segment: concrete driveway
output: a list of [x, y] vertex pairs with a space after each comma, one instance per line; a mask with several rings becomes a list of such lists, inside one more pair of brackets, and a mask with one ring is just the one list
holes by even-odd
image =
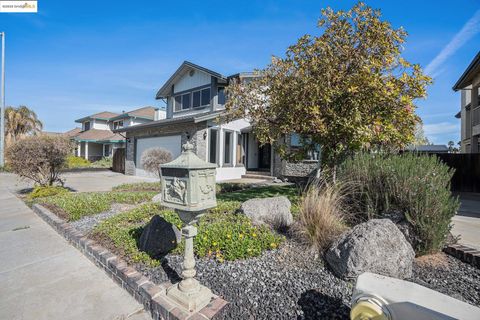
[[466, 193], [460, 194], [461, 205], [458, 214], [452, 219], [453, 225], [452, 234], [456, 236], [460, 236], [460, 240], [459, 243], [480, 250], [480, 194]]
[[[23, 319], [48, 320], [67, 319], [90, 320], [147, 320], [151, 318], [139, 303], [82, 254], [55, 231], [14, 195], [14, 191], [31, 186], [31, 184], [19, 181], [15, 175], [0, 173], [0, 319], [23, 320]], [[80, 191], [110, 190], [112, 186], [122, 183], [143, 181], [137, 178], [124, 176], [114, 173], [93, 173], [79, 174], [67, 174], [67, 186]]]

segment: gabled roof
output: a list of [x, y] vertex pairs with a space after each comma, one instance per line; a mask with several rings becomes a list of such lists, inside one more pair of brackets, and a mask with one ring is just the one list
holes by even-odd
[[91, 130], [84, 131], [75, 136], [74, 138], [76, 141], [97, 142], [120, 142], [124, 141], [125, 138], [119, 134], [113, 132], [109, 130], [108, 130], [89, 129]]
[[164, 98], [170, 94], [172, 84], [179, 80], [185, 73], [192, 69], [195, 69], [206, 73], [212, 76], [225, 81], [228, 79], [221, 74], [188, 61], [184, 61], [180, 66], [175, 72], [165, 83], [158, 91], [156, 95], [156, 99], [160, 99]]
[[106, 111], [105, 111], [91, 115], [75, 120], [75, 122], [79, 123], [90, 120], [95, 119], [104, 120], [108, 120], [113, 117], [115, 117], [119, 115], [118, 113], [114, 113]]
[[173, 124], [186, 123], [190, 122], [197, 123], [204, 121], [215, 119], [222, 116], [226, 112], [223, 110], [219, 110], [217, 111], [213, 111], [196, 114], [186, 116], [164, 119], [158, 120], [143, 124], [121, 128], [113, 131], [114, 132], [128, 132], [145, 129], [146, 128], [160, 127], [164, 125]]
[[452, 89], [456, 91], [460, 90], [470, 85], [473, 81], [474, 77], [480, 74], [480, 51], [479, 51], [470, 64], [455, 84]]
[[121, 119], [127, 118], [131, 117], [140, 118], [151, 120], [154, 120], [156, 110], [158, 110], [159, 109], [151, 106], [146, 106], [148, 107], [144, 107], [123, 113], [114, 117], [110, 118], [111, 121]]

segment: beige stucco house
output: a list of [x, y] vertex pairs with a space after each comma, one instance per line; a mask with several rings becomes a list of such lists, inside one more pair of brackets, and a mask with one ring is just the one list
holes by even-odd
[[458, 80], [453, 87], [453, 91], [461, 91], [461, 110], [456, 114], [456, 118], [461, 119], [461, 153], [476, 153], [480, 152], [479, 142], [480, 132], [480, 114], [479, 97], [480, 75], [480, 52], [479, 52]]
[[69, 137], [76, 142], [75, 154], [80, 157], [93, 161], [99, 160], [103, 157], [111, 157], [116, 149], [121, 148], [125, 148], [125, 136], [121, 134], [112, 132], [112, 130], [148, 123], [165, 117], [165, 111], [159, 109], [154, 107], [149, 106], [126, 112], [116, 113], [105, 111], [87, 116], [74, 121], [81, 124], [81, 128], [76, 128], [65, 133]]

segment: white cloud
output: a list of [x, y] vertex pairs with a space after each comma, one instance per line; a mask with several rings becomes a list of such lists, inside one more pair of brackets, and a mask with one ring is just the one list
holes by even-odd
[[438, 123], [428, 124], [424, 124], [423, 128], [424, 128], [425, 135], [430, 136], [444, 134], [460, 133], [460, 124], [459, 122], [455, 123], [447, 122], [440, 122]]
[[425, 73], [430, 76], [435, 77], [439, 75], [442, 71], [441, 65], [452, 55], [460, 48], [471, 38], [477, 34], [480, 30], [480, 10], [478, 10], [467, 22], [462, 28], [444, 48], [440, 52], [427, 66], [425, 69]]

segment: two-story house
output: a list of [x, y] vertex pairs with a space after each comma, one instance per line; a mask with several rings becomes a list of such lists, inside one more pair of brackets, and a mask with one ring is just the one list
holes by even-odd
[[120, 148], [125, 148], [125, 138], [122, 134], [111, 132], [114, 130], [142, 124], [154, 121], [165, 117], [165, 111], [149, 106], [126, 112], [120, 114], [105, 111], [91, 115], [76, 120], [74, 121], [81, 124], [81, 129], [74, 134], [69, 134], [72, 139], [76, 141], [77, 146], [75, 151], [77, 156], [86, 158], [91, 161], [95, 161], [104, 157], [108, 157], [112, 156], [115, 149]]
[[[143, 152], [151, 147], [160, 147], [170, 151], [175, 159], [181, 152], [181, 146], [187, 141], [191, 142], [197, 155], [207, 161], [217, 164], [217, 180], [237, 179], [248, 173], [260, 173], [272, 176], [304, 176], [309, 174], [316, 168], [317, 160], [307, 160], [293, 164], [281, 160], [270, 145], [260, 145], [253, 134], [250, 123], [245, 119], [240, 119], [229, 122], [223, 121], [225, 98], [225, 89], [231, 78], [236, 78], [243, 82], [254, 75], [250, 73], [241, 73], [226, 77], [219, 73], [189, 62], [185, 61], [157, 92], [156, 98], [166, 102], [166, 118], [148, 123], [114, 130], [114, 132], [126, 134], [126, 154], [125, 173], [131, 175], [149, 175], [143, 170], [141, 159]], [[295, 137], [288, 137], [288, 143], [292, 143]]]
[[480, 112], [479, 97], [480, 75], [480, 52], [479, 52], [458, 80], [453, 87], [453, 91], [461, 91], [461, 110], [456, 114], [456, 118], [461, 119], [461, 153], [476, 153], [480, 152], [479, 138], [480, 136]]

